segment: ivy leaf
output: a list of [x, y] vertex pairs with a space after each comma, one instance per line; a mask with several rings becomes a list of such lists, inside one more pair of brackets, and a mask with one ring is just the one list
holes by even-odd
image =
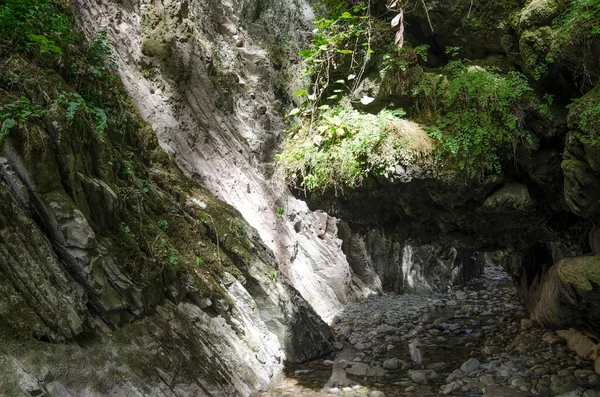
[[354, 80], [356, 77], [356, 75], [355, 74], [351, 74], [347, 77], [348, 81]]
[[338, 95], [332, 95], [326, 98], [329, 100], [337, 99], [338, 97]]
[[342, 50], [338, 50], [339, 53], [346, 54], [352, 54], [353, 52], [352, 50], [344, 49]]
[[323, 105], [317, 108], [320, 110], [327, 110], [331, 107], [328, 105]]
[[341, 18], [347, 19], [351, 19], [353, 17], [350, 13], [346, 11], [347, 12], [344, 12], [341, 16]]
[[300, 109], [298, 108], [294, 108], [293, 111], [292, 109], [288, 115], [289, 116], [294, 116], [300, 113]]
[[307, 90], [303, 89], [301, 90], [300, 90], [294, 93], [295, 98], [296, 97], [298, 97], [302, 96], [307, 95]]
[[319, 49], [323, 51], [327, 51], [328, 47], [328, 46], [324, 44], [322, 45], [321, 46], [320, 44]]
[[335, 81], [335, 83], [340, 84], [345, 84], [345, 81], [342, 79]]

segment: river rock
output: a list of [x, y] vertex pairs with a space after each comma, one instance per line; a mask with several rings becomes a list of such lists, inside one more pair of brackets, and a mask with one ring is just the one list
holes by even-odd
[[437, 373], [435, 371], [431, 370], [409, 370], [408, 373], [409, 377], [413, 380], [413, 382], [421, 384], [427, 384], [430, 380], [435, 378], [437, 377]]
[[440, 392], [444, 395], [446, 395], [450, 394], [455, 391], [460, 389], [462, 387], [462, 383], [458, 381], [454, 381], [454, 382], [448, 384], [442, 387], [442, 391]]
[[355, 348], [359, 350], [366, 350], [372, 348], [372, 343], [368, 342], [359, 342], [355, 344]]
[[346, 369], [346, 372], [351, 375], [360, 376], [366, 376], [368, 371], [370, 368], [368, 364], [358, 362], [354, 362], [352, 366]]
[[385, 360], [383, 364], [383, 368], [386, 369], [395, 370], [393, 369], [398, 369], [400, 365], [400, 363], [399, 359], [395, 358], [390, 358], [392, 359]]
[[551, 379], [551, 389], [554, 394], [560, 394], [568, 392], [577, 389], [579, 385], [577, 381], [574, 377], [570, 376], [566, 376], [562, 377], [554, 375]]
[[478, 369], [481, 365], [479, 361], [475, 358], [470, 358], [470, 359], [463, 363], [460, 368], [462, 372], [466, 373], [470, 373]]

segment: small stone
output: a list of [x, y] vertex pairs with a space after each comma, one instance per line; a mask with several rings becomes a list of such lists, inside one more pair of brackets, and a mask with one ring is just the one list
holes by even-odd
[[488, 355], [492, 355], [500, 353], [501, 349], [497, 346], [486, 346], [483, 350], [484, 354]]
[[359, 342], [355, 344], [355, 348], [359, 350], [366, 350], [371, 348], [372, 347], [372, 343], [368, 342]]
[[521, 331], [522, 330], [527, 330], [532, 328], [533, 326], [533, 322], [531, 319], [527, 318], [523, 319], [521, 319], [520, 324]]
[[450, 300], [446, 302], [446, 306], [450, 307], [454, 307], [458, 305], [457, 301], [455, 300]]
[[462, 364], [460, 368], [462, 372], [466, 373], [470, 373], [478, 369], [481, 365], [479, 361], [475, 358], [471, 358]]
[[554, 394], [559, 394], [569, 392], [575, 390], [579, 385], [575, 378], [571, 376], [560, 377], [560, 376], [553, 375], [551, 379], [552, 383], [551, 384], [551, 389]]
[[392, 359], [385, 360], [383, 363], [383, 368], [386, 369], [392, 370], [397, 369], [399, 368], [400, 364], [399, 360], [396, 358], [390, 358]]
[[513, 387], [521, 389], [524, 388], [528, 388], [528, 383], [524, 380], [520, 378], [514, 378], [510, 380], [510, 385]]
[[428, 332], [431, 336], [435, 337], [439, 337], [437, 336], [441, 335], [441, 331], [437, 329], [433, 328], [433, 329], [428, 330]]
[[483, 385], [488, 386], [493, 384], [494, 382], [494, 380], [492, 376], [488, 374], [484, 375], [482, 375], [479, 379], [479, 380]]
[[405, 389], [406, 392], [411, 392], [416, 390], [416, 387], [413, 385], [410, 386]]
[[334, 361], [330, 360], [324, 360], [323, 363], [324, 365], [329, 366], [334, 365], [335, 363]]
[[460, 389], [462, 385], [460, 382], [456, 381], [453, 382], [442, 387], [442, 391], [441, 392], [443, 395], [447, 395], [455, 391]]
[[377, 325], [381, 324], [383, 319], [381, 313], [378, 312], [374, 314], [371, 319], [372, 324]]
[[369, 365], [368, 365], [364, 363], [354, 363], [351, 367], [346, 369], [346, 372], [351, 375], [358, 376], [365, 376], [367, 375], [367, 371], [370, 369]]
[[437, 377], [437, 373], [435, 371], [431, 370], [409, 370], [408, 373], [409, 377], [413, 380], [413, 382], [421, 384], [427, 384], [431, 378], [432, 379], [433, 379]]
[[550, 345], [555, 345], [560, 344], [563, 342], [561, 338], [556, 335], [553, 331], [551, 331], [546, 333], [542, 336], [542, 340], [546, 343]]
[[594, 371], [582, 369], [577, 369], [579, 370], [575, 370], [573, 374], [574, 374], [575, 377], [587, 377], [595, 373], [594, 372]]
[[309, 370], [296, 370], [295, 373], [296, 376], [299, 376], [307, 374], [311, 371]]
[[572, 391], [559, 394], [553, 397], [582, 397], [582, 394], [583, 390], [579, 389], [577, 389]]
[[376, 391], [372, 391], [367, 395], [370, 397], [386, 397], [385, 393], [384, 393], [380, 391], [374, 390]]

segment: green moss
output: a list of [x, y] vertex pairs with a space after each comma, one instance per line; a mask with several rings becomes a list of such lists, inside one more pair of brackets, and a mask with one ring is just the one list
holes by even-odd
[[161, 42], [161, 41], [151, 37], [146, 37], [142, 42], [142, 47], [141, 49], [143, 54], [149, 56], [156, 57], [162, 60], [166, 59], [167, 51], [165, 47], [165, 43]]
[[582, 256], [572, 258], [564, 259], [557, 264], [558, 268], [558, 274], [560, 278], [565, 284], [570, 285], [576, 289], [578, 293], [589, 292], [600, 286], [600, 256]]
[[282, 168], [289, 182], [293, 184], [299, 182], [301, 187], [311, 190], [342, 189], [360, 186], [366, 177], [379, 175], [384, 176], [393, 175], [397, 164], [409, 164], [429, 155], [434, 149], [434, 143], [417, 124], [399, 118], [404, 112], [400, 109], [396, 111], [383, 110], [377, 115], [365, 114], [353, 109], [349, 103], [343, 103], [338, 106], [318, 114], [314, 123], [308, 115], [303, 115], [298, 128], [293, 130], [277, 160], [278, 166]]
[[552, 44], [555, 40], [556, 33], [550, 27], [546, 26], [535, 30], [525, 32], [521, 37], [519, 44], [519, 49], [525, 70], [529, 72], [534, 78], [538, 79], [547, 71], [547, 64], [552, 62], [553, 58], [553, 48]]
[[568, 118], [569, 127], [577, 130], [581, 132], [580, 138], [585, 143], [596, 145], [600, 142], [600, 86], [597, 86], [582, 97], [574, 100], [568, 107], [569, 111]]

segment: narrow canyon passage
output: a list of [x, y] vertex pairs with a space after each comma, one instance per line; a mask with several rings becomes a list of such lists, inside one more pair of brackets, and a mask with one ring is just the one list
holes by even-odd
[[594, 371], [594, 361], [589, 357], [583, 358], [567, 347], [567, 343], [580, 344], [585, 352], [585, 341], [576, 341], [576, 336], [564, 331], [555, 332], [541, 328], [528, 314], [516, 295], [508, 276], [501, 268], [489, 262], [483, 275], [448, 293], [429, 296], [405, 295], [387, 295], [370, 298], [349, 306], [334, 320], [333, 328], [338, 341], [335, 353], [325, 358], [307, 363], [288, 366], [283, 377], [272, 385], [270, 391], [258, 395], [265, 396], [371, 396], [375, 397], [410, 396], [415, 397], [445, 395], [456, 396], [525, 397], [529, 396], [594, 397], [600, 396], [600, 375]]
[[238, 397], [354, 395], [371, 396], [599, 397], [600, 393], [600, 133], [600, 0], [0, 0], [0, 397]]

